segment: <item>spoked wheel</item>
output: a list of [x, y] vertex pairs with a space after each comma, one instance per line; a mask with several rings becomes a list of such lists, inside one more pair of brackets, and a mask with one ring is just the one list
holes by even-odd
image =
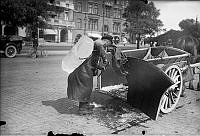
[[182, 74], [180, 68], [178, 67], [179, 66], [173, 65], [169, 67], [165, 70], [165, 73], [171, 78], [174, 83], [171, 87], [169, 87], [165, 93], [163, 95], [161, 99], [161, 111], [164, 113], [168, 113], [172, 111], [176, 106], [179, 100], [180, 96], [182, 92], [183, 82]]
[[30, 48], [28, 52], [29, 55], [28, 56], [32, 58], [36, 58], [37, 56], [37, 50], [36, 52], [34, 48]]
[[15, 57], [17, 53], [17, 49], [16, 48], [14, 45], [8, 45], [5, 49], [5, 55], [6, 57], [11, 58]]

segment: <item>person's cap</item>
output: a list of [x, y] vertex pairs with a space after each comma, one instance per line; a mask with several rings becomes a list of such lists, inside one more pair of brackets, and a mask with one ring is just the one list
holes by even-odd
[[110, 41], [111, 41], [112, 44], [113, 40], [112, 42], [113, 38], [111, 35], [106, 35], [102, 37], [101, 40], [106, 39]]

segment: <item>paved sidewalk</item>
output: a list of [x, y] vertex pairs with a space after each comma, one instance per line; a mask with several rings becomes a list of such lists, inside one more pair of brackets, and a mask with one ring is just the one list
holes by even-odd
[[186, 90], [187, 98], [181, 98], [176, 109], [168, 114], [160, 114], [160, 115], [157, 121], [149, 119], [146, 115], [136, 109], [132, 108], [122, 101], [96, 92], [93, 92], [91, 99], [97, 103], [105, 106], [108, 108], [102, 108], [94, 110], [94, 114], [80, 116], [78, 113], [78, 108], [76, 103], [66, 98], [66, 87], [67, 83], [66, 79], [67, 77], [66, 73], [61, 70], [61, 60], [63, 56], [51, 56], [38, 59], [34, 59], [22, 57], [18, 57], [10, 59], [8, 58], [1, 58], [1, 96], [1, 119], [7, 122], [6, 126], [1, 126], [1, 135], [47, 135], [47, 132], [52, 131], [55, 133], [61, 133], [68, 134], [75, 133], [103, 135], [108, 134], [134, 135], [139, 134], [140, 136], [143, 130], [147, 134], [159, 134], [174, 135], [178, 134], [181, 135], [185, 134], [190, 135], [200, 135], [200, 91]]
[[[40, 55], [41, 54], [41, 50], [44, 50], [46, 52], [47, 56], [58, 55], [65, 55], [73, 46], [73, 44], [71, 43], [67, 43], [63, 42], [59, 43], [45, 42], [39, 44], [41, 45], [38, 47], [38, 51]], [[136, 49], [136, 44], [128, 44], [125, 46], [122, 44], [118, 44], [117, 47], [121, 48], [123, 50], [127, 50]], [[27, 46], [23, 46], [21, 53], [16, 56], [28, 56], [29, 52], [30, 52], [31, 46], [25, 45]], [[141, 48], [145, 48], [145, 47], [147, 48], [148, 46], [141, 46]]]
[[[41, 53], [39, 50], [39, 58], [43, 57], [54, 56], [64, 56], [70, 51], [48, 51], [44, 52], [47, 54], [42, 56], [41, 57]], [[20, 54], [17, 54], [17, 57], [23, 57], [21, 56], [28, 57], [29, 57], [29, 53], [25, 51]]]
[[[41, 50], [44, 50], [47, 56], [58, 55], [64, 55], [73, 47], [71, 43], [50, 43], [46, 42], [45, 44], [40, 44], [42, 45], [38, 47], [38, 51], [39, 55], [41, 54]], [[23, 46], [22, 50], [20, 54], [17, 54], [17, 56], [28, 56], [30, 51], [29, 51], [31, 48], [31, 46]], [[136, 46], [131, 44], [129, 45], [125, 45], [127, 46], [122, 45], [118, 45], [118, 47], [122, 49], [122, 50], [127, 49], [125, 50], [136, 49]]]

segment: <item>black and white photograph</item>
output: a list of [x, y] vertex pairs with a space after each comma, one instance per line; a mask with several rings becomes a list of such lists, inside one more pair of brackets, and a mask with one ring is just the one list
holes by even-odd
[[200, 0], [2, 0], [0, 14], [1, 18], [0, 57], [0, 135], [5, 136], [32, 136], [36, 135], [41, 136], [78, 135], [82, 136], [97, 135], [200, 135]]

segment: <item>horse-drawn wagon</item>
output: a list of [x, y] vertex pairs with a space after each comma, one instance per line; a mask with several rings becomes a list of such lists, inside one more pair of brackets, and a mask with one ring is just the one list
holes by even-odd
[[127, 101], [131, 105], [139, 109], [153, 119], [157, 119], [159, 112], [168, 113], [172, 111], [176, 106], [180, 98], [182, 92], [184, 88], [184, 83], [192, 79], [192, 75], [189, 61], [190, 57], [189, 53], [179, 49], [170, 47], [163, 47], [159, 47], [145, 48], [141, 49], [131, 50], [125, 50], [121, 51], [121, 57], [123, 61], [116, 59], [115, 55], [109, 54], [108, 55], [109, 64], [104, 72], [101, 73], [97, 80], [98, 82], [98, 91], [114, 96], [121, 98]]

